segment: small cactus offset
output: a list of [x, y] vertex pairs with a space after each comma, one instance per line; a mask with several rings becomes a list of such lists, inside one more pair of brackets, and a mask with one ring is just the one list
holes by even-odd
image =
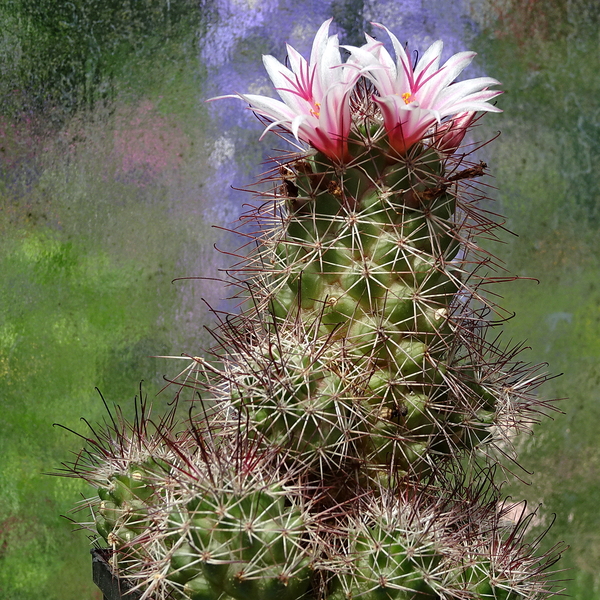
[[94, 530], [113, 551], [112, 566], [150, 600], [427, 600], [459, 599], [534, 600], [558, 594], [551, 569], [560, 552], [543, 554], [523, 539], [532, 513], [510, 521], [514, 506], [504, 505], [494, 476], [500, 455], [515, 459], [511, 436], [526, 429], [553, 406], [533, 395], [546, 376], [518, 359], [519, 347], [504, 347], [492, 330], [504, 314], [487, 293], [488, 285], [506, 278], [492, 255], [477, 244], [479, 239], [493, 240], [499, 224], [481, 206], [485, 163], [470, 163], [459, 147], [478, 112], [496, 112], [497, 81], [487, 77], [453, 82], [475, 54], [462, 51], [440, 66], [441, 42], [434, 43], [414, 65], [395, 36], [384, 28], [396, 53], [395, 60], [380, 41], [368, 36], [364, 47], [348, 47], [345, 63], [327, 22], [318, 30], [309, 62], [289, 47], [289, 69], [269, 55], [263, 61], [282, 101], [255, 95], [238, 95], [278, 133], [310, 148], [276, 159], [258, 206], [242, 218], [245, 239], [254, 243], [229, 274], [239, 290], [242, 312], [222, 318], [208, 359], [194, 358], [175, 383], [197, 394], [188, 421], [177, 423], [174, 412], [154, 423], [141, 401], [139, 417], [130, 425], [118, 413], [69, 468], [70, 474], [88, 480], [98, 493], [83, 504], [92, 509]]

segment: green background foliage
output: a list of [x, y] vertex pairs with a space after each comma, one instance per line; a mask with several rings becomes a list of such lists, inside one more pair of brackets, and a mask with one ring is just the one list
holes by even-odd
[[200, 3], [187, 0], [168, 2], [161, 0], [77, 0], [66, 2], [51, 0], [7, 0], [2, 6], [3, 68], [0, 90], [3, 114], [19, 115], [25, 110], [44, 111], [47, 117], [63, 118], [77, 109], [94, 107], [99, 101], [109, 102], [115, 100], [124, 82], [131, 83], [140, 91], [139, 81], [148, 67], [153, 71], [156, 63], [166, 58], [172, 60], [182, 57], [201, 33]]
[[[170, 283], [176, 276], [215, 275], [212, 245], [216, 237], [204, 215], [209, 208], [202, 190], [206, 172], [205, 109], [198, 99], [205, 75], [197, 57], [202, 18], [196, 2], [175, 1], [167, 12], [165, 2], [80, 1], [62, 2], [22, 0], [1, 5], [0, 73], [0, 273], [0, 394], [2, 428], [0, 450], [0, 596], [7, 600], [101, 598], [91, 581], [89, 540], [61, 515], [68, 515], [87, 489], [79, 480], [47, 476], [82, 447], [82, 440], [51, 424], [58, 423], [85, 434], [82, 415], [92, 423], [104, 420], [104, 408], [95, 387], [99, 387], [109, 403], [119, 402], [130, 415], [141, 379], [150, 398], [164, 385], [163, 375], [174, 375], [180, 363], [151, 357], [206, 346], [202, 326], [211, 320], [202, 307], [200, 296], [215, 300], [220, 294], [208, 284]], [[158, 412], [166, 408], [170, 392], [156, 400]]]
[[485, 149], [497, 189], [495, 209], [507, 217], [507, 227], [519, 236], [505, 236], [505, 246], [495, 249], [511, 273], [531, 279], [501, 286], [502, 304], [517, 314], [505, 326], [506, 339], [524, 340], [532, 349], [525, 354], [527, 361], [547, 363], [550, 373], [561, 374], [540, 391], [547, 398], [563, 398], [557, 405], [566, 415], [555, 415], [535, 428], [535, 436], [518, 440], [522, 465], [534, 474], [524, 476], [530, 487], [514, 481], [504, 489], [517, 500], [527, 498], [531, 508], [542, 503], [537, 534], [557, 518], [542, 545], [547, 548], [562, 539], [571, 547], [557, 566], [569, 570], [558, 577], [568, 578], [567, 589], [573, 598], [600, 598], [600, 580], [597, 569], [600, 559], [600, 519], [596, 507], [600, 498], [600, 447], [597, 440], [600, 429], [600, 236], [600, 102], [598, 22], [600, 18], [600, 8], [596, 2], [545, 0], [538, 2], [493, 3], [474, 46], [485, 60], [485, 70], [501, 81], [506, 92], [499, 103], [505, 112], [485, 127], [489, 136], [499, 129], [502, 135]]
[[[176, 276], [214, 275], [220, 263], [211, 247], [219, 236], [210, 228], [219, 199], [207, 197], [205, 183], [210, 176], [208, 125], [203, 103], [207, 68], [199, 61], [198, 45], [206, 30], [208, 6], [191, 0], [95, 1], [7, 0], [0, 8], [0, 251], [0, 398], [2, 428], [0, 447], [0, 596], [9, 600], [100, 598], [91, 581], [87, 537], [59, 515], [68, 513], [86, 488], [75, 480], [45, 476], [81, 447], [81, 439], [51, 425], [58, 422], [84, 433], [79, 417], [101, 422], [105, 411], [94, 388], [99, 387], [109, 402], [117, 401], [129, 412], [141, 379], [151, 398], [163, 386], [162, 374], [175, 375], [179, 363], [150, 357], [164, 354], [197, 353], [208, 344], [202, 325], [213, 322], [199, 298], [215, 303], [226, 293], [214, 283], [171, 282]], [[572, 547], [560, 564], [570, 595], [583, 600], [600, 598], [600, 520], [596, 508], [600, 499], [600, 447], [598, 443], [600, 364], [600, 202], [599, 8], [593, 0], [538, 0], [472, 0], [464, 5], [472, 27], [465, 32], [466, 45], [479, 51], [478, 66], [503, 83], [502, 114], [489, 116], [475, 132], [477, 140], [503, 134], [480, 152], [494, 174], [493, 209], [507, 216], [507, 227], [515, 232], [494, 248], [511, 273], [530, 279], [497, 287], [505, 306], [517, 316], [505, 324], [505, 339], [527, 340], [526, 360], [548, 363], [550, 373], [565, 373], [542, 388], [544, 397], [560, 397], [563, 412], [535, 427], [536, 436], [516, 440], [531, 487], [514, 481], [505, 487], [515, 500], [528, 499], [533, 507], [542, 502], [537, 528], [541, 532], [556, 513], [556, 522], [542, 543], [547, 547], [562, 539]], [[356, 44], [358, 2], [337, 2], [333, 8]], [[170, 398], [168, 389], [155, 400], [157, 412], [163, 410]], [[258, 62], [261, 48], [240, 47]]]

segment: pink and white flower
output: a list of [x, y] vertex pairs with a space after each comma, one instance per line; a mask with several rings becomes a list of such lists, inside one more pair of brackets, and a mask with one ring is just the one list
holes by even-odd
[[437, 127], [433, 134], [434, 145], [441, 151], [450, 154], [454, 153], [458, 148], [462, 142], [469, 128], [475, 120], [476, 113], [473, 111], [466, 111], [458, 114], [451, 119], [446, 121]]
[[361, 47], [346, 47], [352, 54], [349, 63], [353, 64], [373, 82], [378, 94], [372, 98], [380, 107], [385, 127], [392, 147], [401, 154], [405, 154], [408, 149], [422, 139], [435, 123], [441, 124], [443, 119], [462, 113], [479, 111], [502, 112], [488, 102], [503, 92], [487, 89], [500, 83], [493, 78], [483, 77], [455, 82], [456, 77], [470, 64], [476, 52], [461, 52], [451, 57], [443, 66], [439, 66], [443, 45], [441, 41], [434, 42], [413, 67], [404, 49], [397, 38], [385, 26], [373, 24], [387, 32], [392, 42], [396, 57], [395, 62], [381, 42], [367, 35], [367, 44]]
[[455, 82], [456, 77], [472, 62], [475, 52], [459, 52], [439, 67], [443, 45], [441, 41], [435, 42], [413, 66], [399, 40], [385, 26], [374, 24], [388, 33], [395, 51], [396, 59], [392, 58], [381, 42], [367, 35], [367, 43], [361, 47], [345, 46], [351, 55], [346, 63], [342, 62], [337, 35], [329, 35], [330, 19], [321, 25], [314, 39], [309, 60], [304, 59], [294, 48], [288, 45], [289, 68], [270, 55], [263, 56], [263, 63], [281, 99], [252, 94], [227, 95], [220, 98], [241, 97], [255, 113], [271, 121], [264, 133], [276, 127], [282, 127], [292, 133], [298, 141], [306, 142], [336, 162], [349, 162], [348, 139], [352, 124], [350, 97], [357, 81], [363, 76], [371, 80], [376, 91], [369, 100], [379, 106], [390, 145], [398, 154], [404, 154], [414, 145], [429, 136], [440, 150], [449, 153], [454, 152], [461, 142], [477, 111], [502, 112], [488, 102], [503, 92], [488, 89], [500, 83], [491, 77], [482, 77]]
[[272, 56], [268, 55], [263, 56], [263, 63], [282, 101], [265, 96], [250, 94], [240, 94], [224, 97], [238, 97], [246, 101], [254, 112], [272, 121], [265, 132], [277, 126], [283, 127], [292, 133], [297, 139], [308, 143], [334, 160], [341, 161], [348, 159], [347, 141], [351, 125], [349, 97], [356, 82], [362, 73], [360, 68], [350, 68], [342, 63], [337, 35], [328, 36], [331, 18], [319, 28], [314, 40], [309, 62], [305, 60], [293, 47], [287, 46], [290, 69], [285, 66]]

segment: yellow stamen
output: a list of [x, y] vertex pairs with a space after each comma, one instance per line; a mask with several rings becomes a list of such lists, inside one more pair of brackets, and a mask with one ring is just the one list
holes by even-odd
[[319, 117], [320, 113], [320, 103], [315, 103], [315, 109], [311, 109], [310, 111], [311, 115], [317, 118]]
[[401, 95], [402, 98], [407, 105], [411, 103], [413, 101], [411, 93], [407, 92]]

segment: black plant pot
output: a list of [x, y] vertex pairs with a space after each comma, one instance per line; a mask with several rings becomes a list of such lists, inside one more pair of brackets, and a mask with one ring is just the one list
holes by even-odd
[[139, 600], [142, 594], [138, 591], [132, 591], [129, 584], [119, 579], [114, 573], [108, 561], [112, 553], [111, 549], [91, 549], [92, 561], [92, 569], [93, 581], [100, 589], [103, 594], [104, 600]]

